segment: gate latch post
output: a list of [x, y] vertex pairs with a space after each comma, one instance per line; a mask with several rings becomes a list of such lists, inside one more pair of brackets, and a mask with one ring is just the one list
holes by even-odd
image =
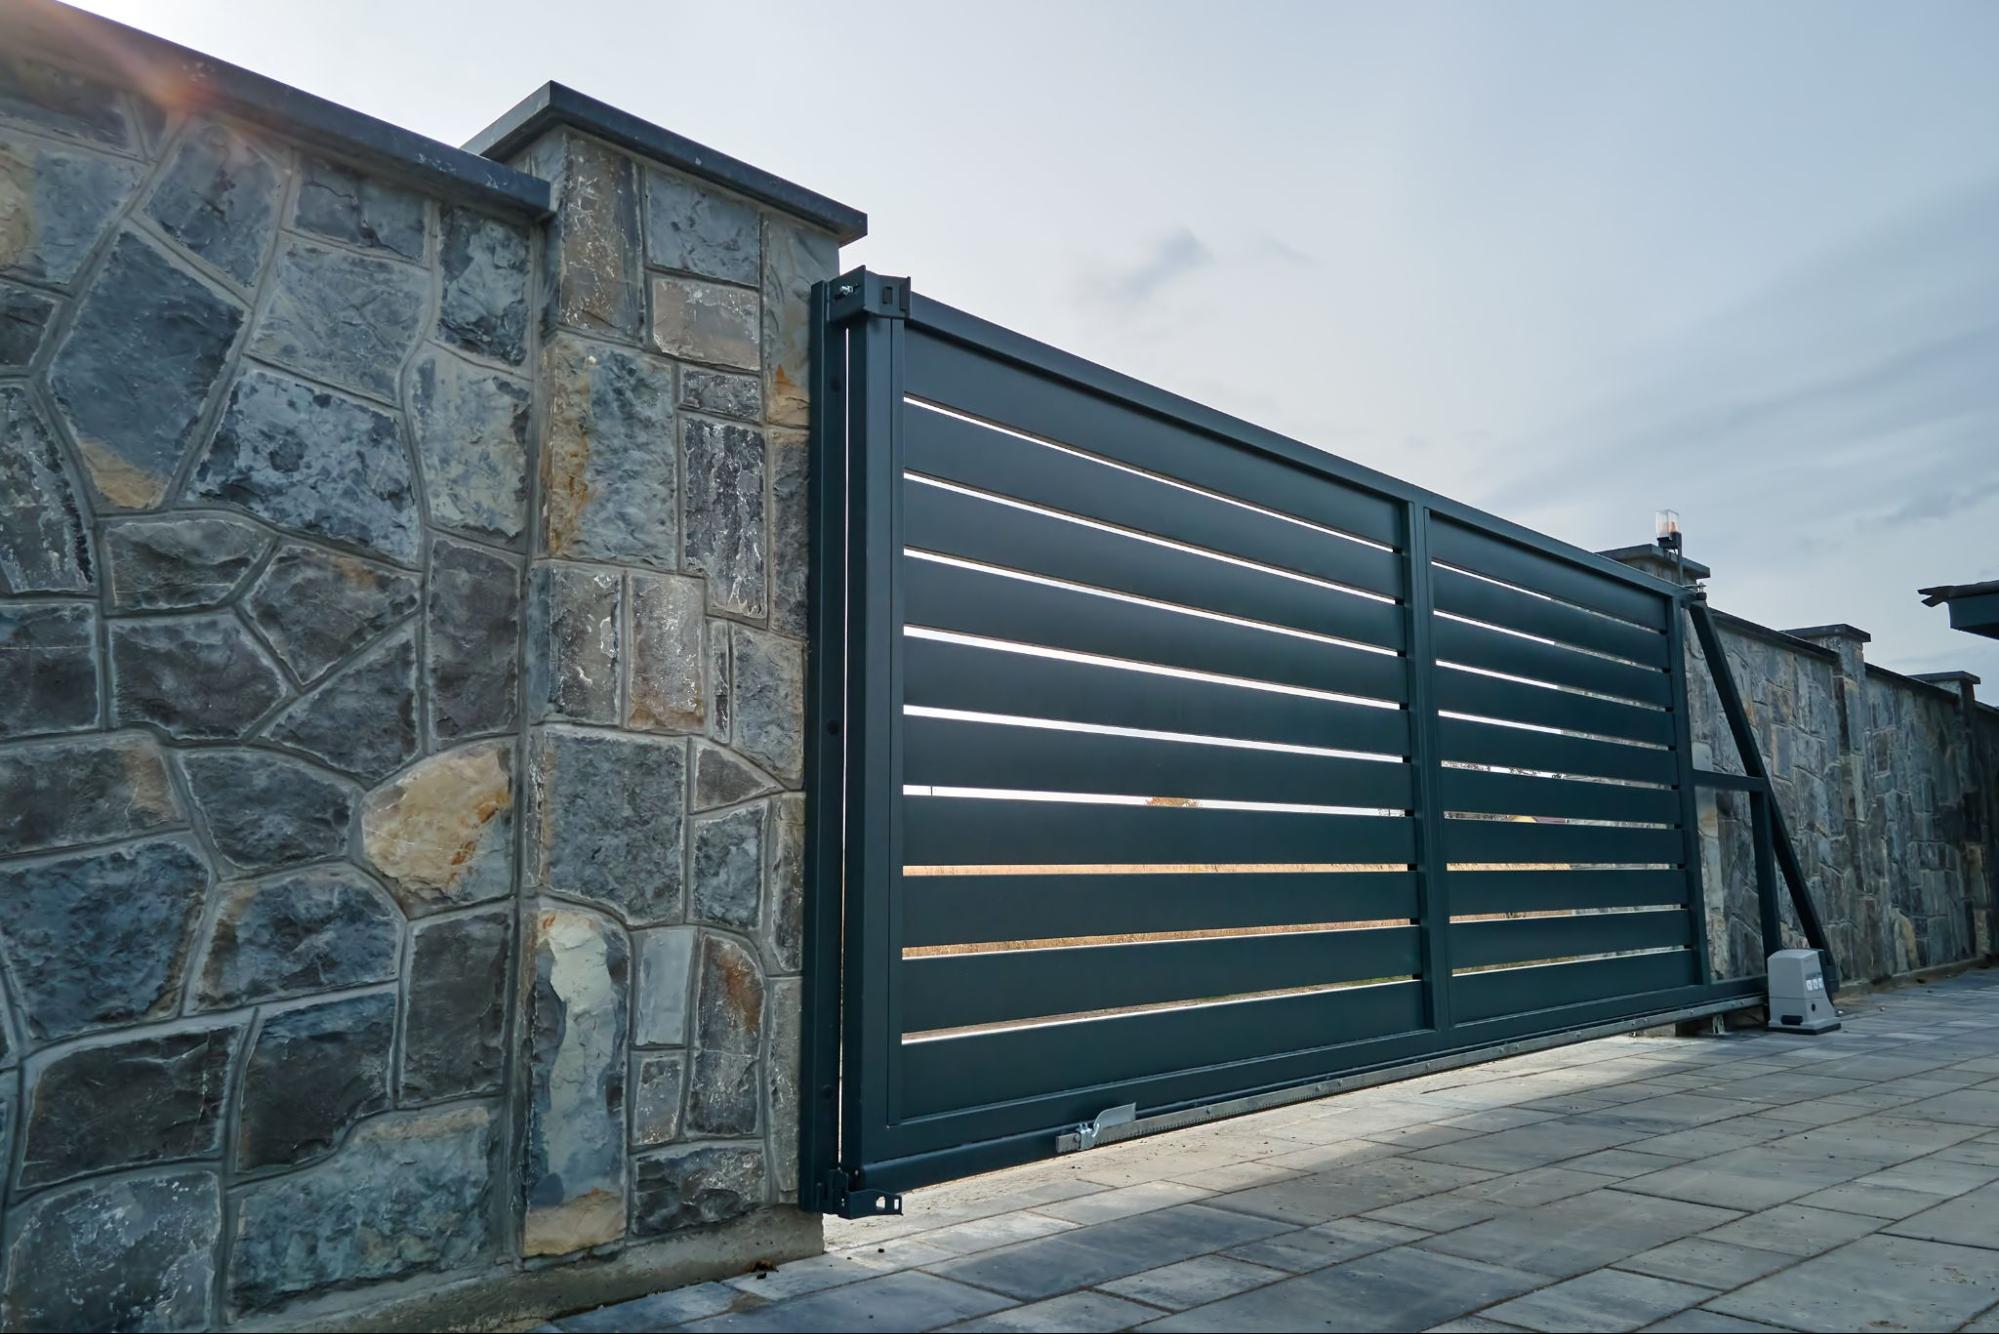
[[1079, 1123], [1073, 1134], [1073, 1145], [1070, 1136], [1063, 1136], [1057, 1148], [1062, 1151], [1082, 1151], [1095, 1147], [1103, 1131], [1115, 1126], [1133, 1123], [1136, 1119], [1136, 1103], [1128, 1103], [1105, 1109], [1089, 1120]]

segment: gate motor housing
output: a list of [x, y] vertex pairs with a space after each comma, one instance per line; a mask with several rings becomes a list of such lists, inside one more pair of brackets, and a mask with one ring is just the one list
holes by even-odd
[[1841, 1025], [1825, 987], [1819, 951], [1808, 949], [1784, 949], [1771, 954], [1768, 960], [1768, 1028], [1775, 1030], [1816, 1034], [1839, 1029]]

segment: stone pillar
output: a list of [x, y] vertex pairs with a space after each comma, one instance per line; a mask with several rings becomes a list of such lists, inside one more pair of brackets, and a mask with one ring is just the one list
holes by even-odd
[[1850, 940], [1838, 940], [1834, 921], [1826, 924], [1844, 973], [1855, 981], [1899, 970], [1892, 962], [1879, 959], [1876, 949], [1894, 933], [1887, 932], [1883, 914], [1892, 910], [1883, 897], [1892, 872], [1884, 845], [1871, 827], [1869, 787], [1867, 676], [1863, 650], [1872, 635], [1856, 627], [1843, 623], [1786, 630], [1787, 635], [1827, 649], [1838, 655], [1834, 680], [1835, 746], [1830, 768], [1835, 775], [1847, 841], [1852, 925]]
[[479, 149], [553, 184], [540, 294], [539, 457], [525, 652], [525, 781], [521, 1255], [531, 1262], [603, 1253], [747, 1215], [766, 1214], [769, 1260], [818, 1250], [818, 1219], [795, 1211], [802, 884], [809, 288], [837, 272], [838, 245], [861, 234], [861, 215], [552, 85], [482, 136]]
[[1913, 679], [1954, 690], [1959, 700], [1963, 734], [1959, 763], [1964, 795], [1961, 805], [1959, 839], [1964, 854], [1967, 889], [1967, 912], [1974, 953], [1979, 957], [1989, 957], [1993, 951], [1993, 924], [1994, 888], [1991, 878], [1999, 863], [1994, 854], [1994, 808], [1993, 775], [1981, 771], [1979, 763], [1978, 710], [1975, 688], [1983, 680], [1967, 670], [1916, 675]]

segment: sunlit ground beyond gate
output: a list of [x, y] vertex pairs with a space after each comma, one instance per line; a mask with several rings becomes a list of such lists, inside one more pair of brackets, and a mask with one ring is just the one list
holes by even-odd
[[1818, 1038], [1747, 1033], [1717, 1039], [1613, 1038], [1499, 1061], [1121, 1144], [910, 1193], [904, 1217], [827, 1223], [830, 1254], [777, 1271], [679, 1290], [559, 1322], [564, 1330], [1049, 1330], [1802, 1329], [1999, 1330], [1999, 971], [1982, 971], [1856, 1003], [1843, 1032]]

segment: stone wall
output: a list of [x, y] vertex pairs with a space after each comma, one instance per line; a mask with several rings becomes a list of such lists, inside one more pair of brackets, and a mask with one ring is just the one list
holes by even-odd
[[840, 215], [780, 209], [562, 126], [540, 132], [513, 172], [116, 27], [25, 0], [0, 19], [0, 1143], [5, 1224], [0, 1323], [6, 1329], [161, 1328], [345, 1319], [366, 1308], [504, 1319], [816, 1249], [817, 1219], [793, 1211], [800, 953], [806, 293], [835, 268]]

